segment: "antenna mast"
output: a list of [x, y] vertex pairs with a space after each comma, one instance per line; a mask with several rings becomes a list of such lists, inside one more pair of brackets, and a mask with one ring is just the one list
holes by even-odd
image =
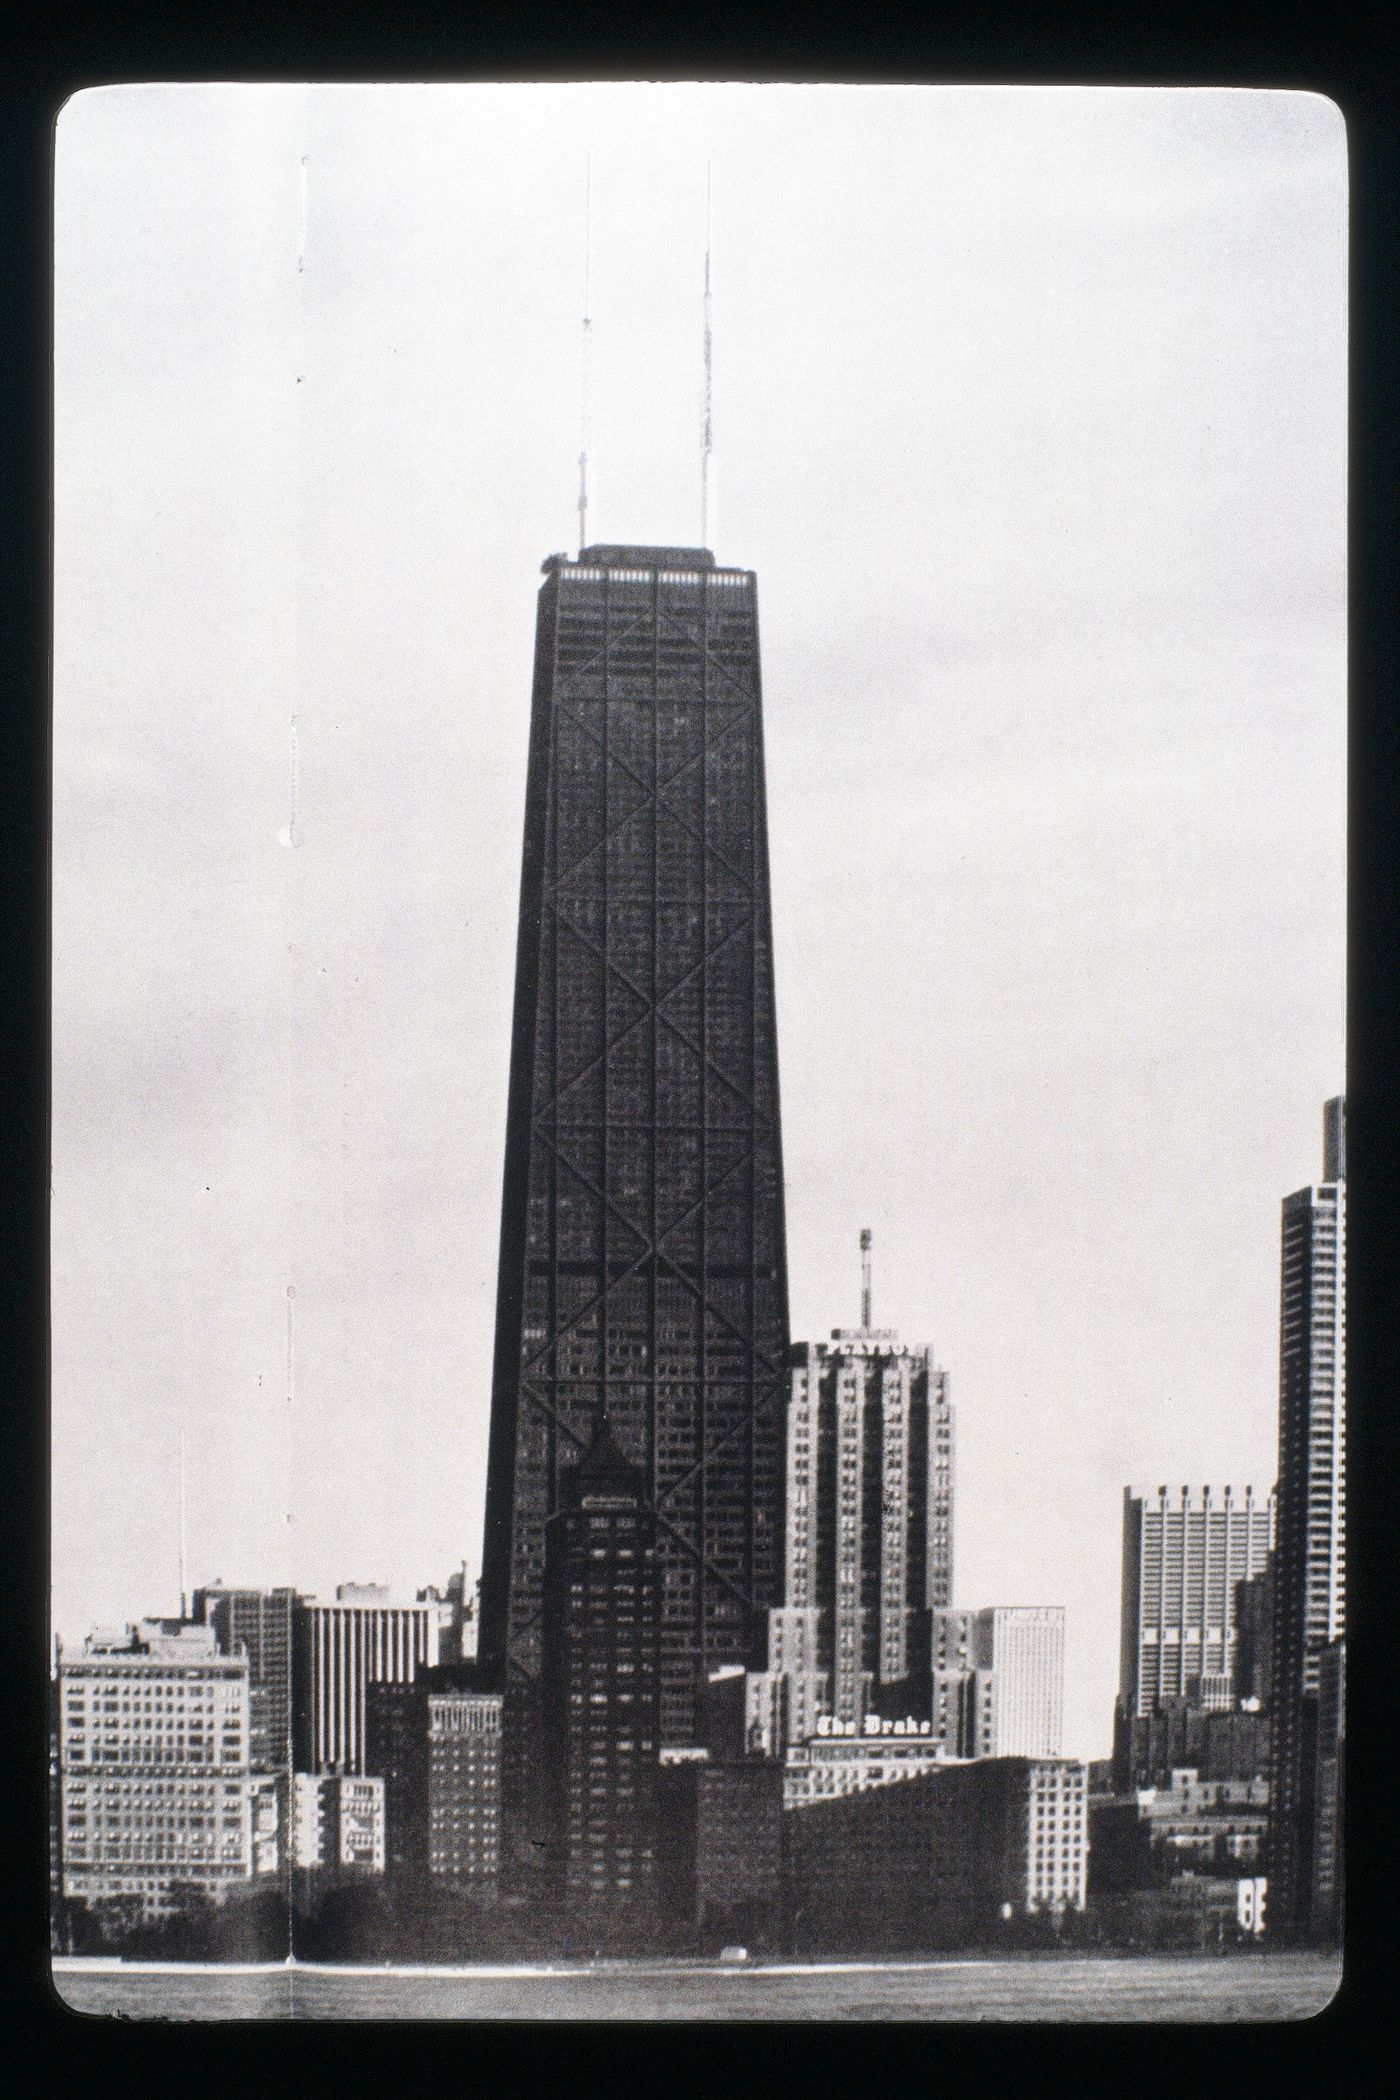
[[585, 261], [584, 307], [582, 323], [581, 370], [581, 446], [579, 458], [579, 486], [578, 505], [580, 554], [586, 542], [587, 488], [587, 466], [589, 443], [589, 395], [591, 336], [591, 153], [586, 164]]
[[702, 547], [708, 546], [710, 464], [712, 448], [712, 322], [711, 299], [711, 163], [707, 162], [706, 213], [706, 231], [703, 302], [703, 355], [704, 377], [701, 453], [701, 519], [700, 542]]
[[867, 1228], [861, 1230], [860, 1237], [862, 1279], [861, 1298], [861, 1330], [870, 1331], [872, 1324], [872, 1232]]
[[183, 1622], [187, 1617], [187, 1520], [186, 1497], [186, 1451], [184, 1422], [181, 1418], [179, 1437], [179, 1486], [180, 1490], [179, 1509], [179, 1553], [180, 1617]]

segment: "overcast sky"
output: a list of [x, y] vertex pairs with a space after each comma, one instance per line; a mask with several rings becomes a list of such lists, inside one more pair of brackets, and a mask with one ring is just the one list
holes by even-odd
[[592, 160], [593, 537], [691, 543], [698, 535], [705, 164], [713, 164], [717, 557], [759, 575], [793, 1337], [856, 1321], [859, 1227], [875, 1231], [875, 1315], [948, 1365], [957, 1415], [956, 1601], [1067, 1607], [1067, 1750], [1105, 1752], [1116, 1684], [1121, 1492], [1125, 1482], [1274, 1482], [1280, 1198], [1320, 1173], [1321, 1102], [1343, 1082], [1345, 137], [1336, 107], [1311, 94], [1224, 91], [156, 86], [87, 91], [62, 112], [57, 156], [54, 840], [54, 1618], [65, 1639], [178, 1600], [178, 1424], [186, 1425], [190, 1580], [425, 1583], [479, 1561], [534, 615], [541, 557], [575, 546], [585, 167]]

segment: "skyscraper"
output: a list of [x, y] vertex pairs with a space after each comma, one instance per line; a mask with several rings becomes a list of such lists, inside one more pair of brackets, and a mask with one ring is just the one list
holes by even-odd
[[[1268, 1691], [1259, 1681], [1263, 1651], [1258, 1615], [1275, 1535], [1275, 1497], [1260, 1495], [1252, 1486], [1162, 1486], [1124, 1489], [1119, 1688], [1114, 1717], [1114, 1786], [1121, 1792], [1168, 1785], [1171, 1769], [1190, 1764], [1212, 1778], [1263, 1776], [1268, 1722], [1258, 1710]], [[1249, 1691], [1242, 1691], [1242, 1664], [1247, 1664]]]
[[1253, 1487], [1126, 1487], [1124, 1491], [1119, 1698], [1128, 1714], [1144, 1717], [1166, 1698], [1188, 1699], [1208, 1710], [1229, 1710], [1235, 1702], [1238, 1586], [1262, 1575], [1272, 1548], [1275, 1522], [1274, 1497], [1258, 1495]]
[[755, 577], [697, 549], [597, 545], [546, 561], [539, 594], [501, 1236], [479, 1650], [486, 1676], [505, 1692], [503, 1803], [506, 1844], [527, 1853], [538, 1712], [545, 1525], [559, 1506], [560, 1474], [579, 1461], [601, 1407], [655, 1514], [660, 1586], [660, 1726], [664, 1744], [693, 1742], [698, 1684], [714, 1666], [763, 1661], [765, 1609], [781, 1600], [783, 1411], [788, 1319]]
[[817, 1665], [829, 1674], [831, 1711], [842, 1722], [861, 1721], [868, 1705], [927, 1709], [930, 1612], [948, 1607], [951, 1595], [953, 1498], [952, 1414], [948, 1378], [929, 1349], [906, 1349], [895, 1331], [872, 1326], [868, 1233], [863, 1233], [862, 1326], [833, 1332], [831, 1343], [794, 1347], [787, 1424], [788, 1524], [784, 1621], [807, 1610], [817, 1612]]
[[1270, 1742], [1271, 1792], [1268, 1929], [1283, 1939], [1307, 1933], [1313, 1877], [1314, 1784], [1317, 1756], [1317, 1709], [1323, 1653], [1345, 1633], [1345, 1104], [1339, 1096], [1324, 1106], [1323, 1181], [1284, 1198], [1282, 1214], [1278, 1518], [1274, 1582], [1273, 1683]]
[[194, 1591], [193, 1618], [213, 1629], [220, 1654], [247, 1656], [249, 1669], [250, 1733], [250, 1762], [253, 1770], [290, 1773], [292, 1766], [292, 1670], [294, 1591], [288, 1587], [265, 1591], [214, 1585]]
[[371, 1684], [412, 1684], [421, 1668], [437, 1665], [442, 1613], [437, 1600], [397, 1601], [386, 1586], [348, 1584], [338, 1586], [333, 1603], [297, 1597], [293, 1618], [293, 1734], [296, 1768], [299, 1772], [359, 1776], [366, 1772], [366, 1693]]

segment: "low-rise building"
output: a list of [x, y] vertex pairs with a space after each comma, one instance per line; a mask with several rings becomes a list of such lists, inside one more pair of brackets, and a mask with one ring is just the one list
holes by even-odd
[[1125, 1797], [1091, 1798], [1089, 1809], [1090, 1889], [1097, 1896], [1163, 1886], [1187, 1874], [1231, 1880], [1255, 1876], [1262, 1868], [1268, 1821], [1266, 1783], [1261, 1780], [1203, 1780], [1193, 1768], [1173, 1771], [1169, 1787], [1141, 1789]]
[[786, 1816], [789, 1900], [794, 1944], [799, 1952], [825, 1949], [882, 1952], [978, 1943], [1021, 1919], [1083, 1910], [1086, 1895], [1087, 1775], [1083, 1763], [1069, 1759], [1006, 1758], [944, 1763], [897, 1784], [874, 1784], [842, 1798], [811, 1802]]
[[1173, 1770], [1192, 1768], [1202, 1779], [1244, 1781], [1267, 1778], [1270, 1722], [1267, 1711], [1256, 1706], [1212, 1711], [1185, 1699], [1164, 1700], [1145, 1715], [1133, 1715], [1119, 1700], [1114, 1721], [1113, 1790], [1122, 1795], [1149, 1788], [1169, 1787]]
[[381, 1776], [297, 1773], [294, 1780], [293, 1825], [295, 1866], [305, 1871], [357, 1875], [383, 1874], [386, 1863], [385, 1782]]
[[[952, 1762], [946, 1750], [927, 1733], [894, 1733], [887, 1734], [820, 1734], [808, 1743], [792, 1745], [783, 1761], [785, 1806], [792, 1810], [922, 1776]], [[841, 1724], [828, 1722], [833, 1730]], [[871, 1716], [863, 1726], [872, 1726]]]

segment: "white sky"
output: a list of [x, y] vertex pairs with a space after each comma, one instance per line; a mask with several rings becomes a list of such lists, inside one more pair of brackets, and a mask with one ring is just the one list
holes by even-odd
[[187, 1426], [190, 1580], [426, 1583], [479, 1558], [535, 596], [542, 556], [575, 546], [585, 157], [593, 156], [593, 537], [692, 543], [699, 531], [700, 291], [706, 160], [714, 189], [716, 555], [759, 574], [793, 1334], [800, 1340], [856, 1320], [859, 1227], [875, 1229], [875, 1318], [939, 1349], [957, 1404], [957, 1600], [1067, 1606], [1067, 1750], [1106, 1751], [1115, 1683], [1122, 1485], [1275, 1478], [1278, 1200], [1320, 1172], [1320, 1105], [1343, 1085], [1345, 140], [1340, 113], [1320, 96], [1250, 91], [151, 86], [85, 92], [60, 117], [57, 161], [54, 842], [54, 1616], [61, 1634], [176, 1605], [179, 1419]]

